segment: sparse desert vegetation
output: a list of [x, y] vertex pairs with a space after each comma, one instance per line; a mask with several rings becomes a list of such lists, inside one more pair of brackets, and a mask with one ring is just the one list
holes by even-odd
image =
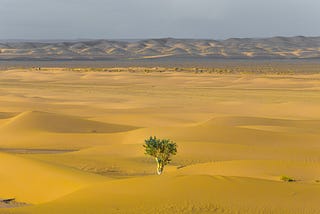
[[295, 182], [296, 180], [292, 177], [284, 175], [283, 174], [280, 178], [282, 181], [287, 182]]
[[[76, 66], [56, 67], [36, 66], [32, 68], [11, 67], [2, 68], [0, 74], [0, 199], [14, 199], [21, 205], [0, 203], [0, 213], [20, 214], [67, 213], [81, 214], [88, 213], [182, 213], [317, 213], [320, 208], [319, 201], [320, 187], [317, 182], [320, 177], [320, 110], [320, 76], [319, 63], [245, 63], [232, 62], [211, 66], [148, 66], [86, 67]], [[173, 145], [166, 154], [174, 155], [161, 176], [156, 175], [155, 151], [162, 138], [165, 145], [177, 143], [178, 149]], [[146, 140], [156, 147], [142, 147]], [[168, 163], [171, 156], [164, 156]], [[289, 185], [285, 182], [296, 180]]]

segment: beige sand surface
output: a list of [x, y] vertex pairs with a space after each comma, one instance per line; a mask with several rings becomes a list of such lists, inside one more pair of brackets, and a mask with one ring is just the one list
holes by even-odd
[[[15, 69], [0, 71], [0, 198], [16, 198], [17, 202], [28, 202], [29, 206], [7, 209], [1, 208], [0, 213], [60, 213], [228, 213], [320, 213], [320, 74], [250, 74], [238, 73], [230, 74], [183, 72], [144, 72], [130, 68], [130, 72], [107, 72], [101, 71], [51, 68], [38, 71], [30, 69]], [[142, 144], [149, 135], [172, 139], [178, 143], [178, 154], [160, 177], [155, 174], [155, 160], [144, 155]], [[293, 177], [297, 181], [288, 183], [280, 180], [281, 175]]]

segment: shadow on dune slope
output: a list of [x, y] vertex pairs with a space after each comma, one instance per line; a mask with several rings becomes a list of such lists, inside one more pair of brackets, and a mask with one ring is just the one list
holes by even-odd
[[122, 132], [131, 130], [135, 129], [135, 127], [123, 125], [111, 124], [95, 121], [89, 120], [74, 116], [64, 115], [59, 114], [36, 111], [31, 111], [27, 112], [24, 112], [12, 118], [0, 128], [0, 131], [6, 132], [25, 131], [23, 132], [36, 131], [52, 132], [61, 133], [109, 133]]

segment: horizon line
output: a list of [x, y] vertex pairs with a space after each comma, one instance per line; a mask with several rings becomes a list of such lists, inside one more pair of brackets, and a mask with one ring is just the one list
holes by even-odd
[[224, 39], [208, 38], [202, 38], [182, 37], [156, 37], [136, 38], [65, 38], [67, 39], [62, 38], [58, 39], [30, 39], [16, 38], [4, 39], [0, 39], [0, 42], [52, 42], [59, 42], [80, 41], [95, 41], [99, 40], [114, 41], [133, 41], [154, 40], [168, 39], [187, 40], [208, 40], [223, 41], [231, 39], [259, 39], [280, 38], [293, 38], [297, 37], [308, 38], [315, 38], [320, 37], [320, 35], [316, 36], [307, 36], [301, 35], [289, 36], [285, 36], [277, 35], [279, 36], [255, 37], [229, 37]]

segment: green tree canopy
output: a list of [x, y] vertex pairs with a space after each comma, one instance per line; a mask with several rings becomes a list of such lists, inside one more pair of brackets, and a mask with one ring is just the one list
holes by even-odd
[[154, 157], [157, 163], [157, 172], [160, 176], [162, 174], [164, 166], [171, 162], [171, 156], [176, 155], [177, 151], [177, 147], [176, 143], [171, 140], [167, 139], [159, 139], [154, 136], [155, 137], [149, 137], [151, 138], [145, 140], [145, 144], [143, 145], [145, 149], [145, 154]]

